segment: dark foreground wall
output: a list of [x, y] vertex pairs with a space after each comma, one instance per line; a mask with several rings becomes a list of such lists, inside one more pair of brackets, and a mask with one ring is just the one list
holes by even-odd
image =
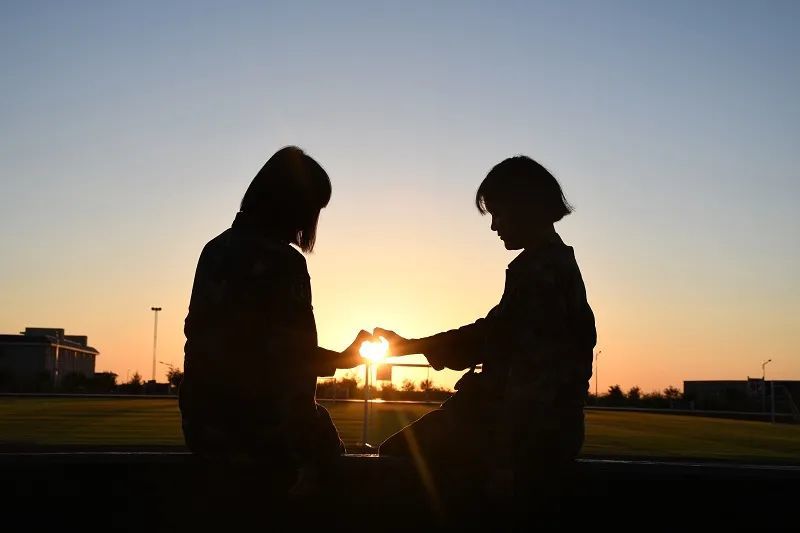
[[[291, 503], [284, 495], [285, 479], [252, 468], [222, 469], [199, 464], [186, 454], [129, 454], [0, 454], [0, 531], [216, 531], [224, 533], [238, 531], [354, 531], [505, 530], [514, 526], [504, 505], [481, 501], [448, 502], [422, 485], [411, 464], [363, 456], [343, 457], [337, 477], [324, 498]], [[593, 528], [612, 531], [697, 530], [753, 529], [800, 529], [800, 469], [585, 460], [579, 463], [578, 474], [559, 517], [564, 526], [558, 529]]]

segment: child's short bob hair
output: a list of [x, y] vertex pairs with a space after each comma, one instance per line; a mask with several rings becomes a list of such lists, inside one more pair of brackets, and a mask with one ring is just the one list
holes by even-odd
[[478, 188], [475, 203], [480, 213], [485, 214], [492, 211], [491, 204], [504, 203], [515, 203], [543, 213], [550, 222], [556, 222], [572, 212], [573, 208], [566, 199], [560, 185], [554, 176], [540, 164], [527, 156], [519, 155], [504, 160], [493, 167]]
[[242, 200], [240, 209], [262, 223], [265, 230], [299, 246], [305, 253], [313, 250], [320, 210], [328, 204], [332, 190], [330, 180], [324, 169], [301, 149], [295, 146], [287, 146], [277, 151], [265, 164], [253, 179]]

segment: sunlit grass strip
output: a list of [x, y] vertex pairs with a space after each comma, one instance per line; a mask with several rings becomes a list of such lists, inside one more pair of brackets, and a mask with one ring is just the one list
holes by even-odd
[[[585, 456], [641, 457], [800, 464], [800, 425], [630, 412], [587, 411], [587, 436], [584, 452]], [[181, 446], [183, 441], [177, 404], [173, 399], [149, 399], [135, 400], [80, 398], [0, 398], [0, 445], [41, 446], [73, 445], [104, 446]], [[372, 443], [378, 443], [398, 430], [409, 421], [415, 420], [436, 406], [431, 405], [374, 403], [371, 408], [369, 435]], [[323, 402], [330, 412], [345, 442], [355, 450], [362, 433], [363, 407], [360, 402]]]

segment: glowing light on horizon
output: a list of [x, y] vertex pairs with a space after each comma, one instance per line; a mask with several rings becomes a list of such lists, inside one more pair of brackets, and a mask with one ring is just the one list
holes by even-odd
[[364, 341], [359, 350], [360, 355], [372, 362], [376, 362], [381, 361], [385, 358], [388, 351], [389, 343], [385, 338], [381, 337], [378, 342], [370, 341]]

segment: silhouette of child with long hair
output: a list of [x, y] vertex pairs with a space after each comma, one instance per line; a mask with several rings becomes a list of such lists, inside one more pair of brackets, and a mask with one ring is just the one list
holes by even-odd
[[[373, 333], [389, 339], [391, 355], [424, 354], [434, 368], [470, 369], [456, 385], [457, 392], [438, 408], [389, 438], [379, 448], [380, 455], [412, 457], [419, 468], [438, 474], [439, 489], [446, 492], [454, 482], [455, 472], [497, 488], [505, 481], [511, 484], [520, 504], [532, 511], [548, 512], [557, 506], [558, 487], [582, 447], [584, 436], [584, 407], [592, 371], [592, 354], [596, 339], [594, 316], [586, 298], [585, 288], [572, 248], [564, 244], [553, 225], [572, 211], [555, 177], [541, 165], [528, 157], [518, 156], [504, 160], [492, 168], [476, 192], [476, 206], [481, 214], [491, 214], [491, 229], [497, 232], [507, 250], [523, 250], [508, 266], [503, 297], [487, 316], [463, 327], [424, 338], [406, 339], [389, 330], [376, 328]], [[474, 371], [477, 364], [482, 364], [482, 372]]]
[[234, 461], [241, 460], [274, 465], [276, 470], [298, 469], [297, 482], [292, 489], [297, 494], [315, 488], [317, 473], [345, 450], [327, 411], [315, 401], [316, 377], [333, 375], [336, 368], [351, 368], [361, 363], [358, 349], [362, 341], [372, 337], [362, 330], [352, 345], [341, 353], [318, 347], [309, 276], [305, 259], [292, 245], [307, 253], [313, 250], [320, 210], [328, 204], [332, 187], [324, 168], [298, 148], [290, 146], [277, 151], [251, 181], [232, 226], [206, 244], [199, 259], [185, 326], [185, 373], [179, 399], [185, 442], [193, 452], [204, 457]]

